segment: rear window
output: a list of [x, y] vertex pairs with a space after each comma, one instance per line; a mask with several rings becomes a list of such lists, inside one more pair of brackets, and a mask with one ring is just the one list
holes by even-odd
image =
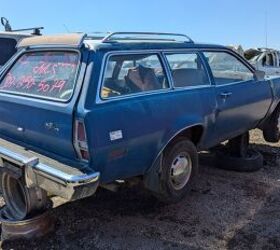
[[17, 43], [15, 39], [7, 38], [0, 38], [0, 66], [2, 66], [15, 54], [16, 50], [16, 45]]
[[5, 76], [0, 84], [0, 88], [1, 92], [6, 92], [23, 95], [55, 100], [66, 101], [71, 98], [75, 84], [75, 80], [79, 62], [79, 54], [76, 52], [70, 52], [55, 51], [51, 52], [41, 52], [27, 53], [22, 55], [8, 72]]

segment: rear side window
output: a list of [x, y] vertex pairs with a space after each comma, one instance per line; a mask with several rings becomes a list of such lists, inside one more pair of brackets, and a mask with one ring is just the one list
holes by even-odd
[[56, 100], [65, 101], [69, 100], [71, 98], [75, 84], [75, 80], [79, 62], [79, 54], [76, 52], [70, 52], [55, 51], [51, 52], [42, 52], [26, 53], [21, 56], [7, 73], [0, 84], [0, 88], [1, 92], [5, 92], [23, 95]]
[[16, 45], [17, 43], [15, 39], [7, 38], [0, 38], [0, 66], [4, 65], [15, 53], [16, 51]]
[[167, 54], [166, 56], [170, 66], [173, 78], [173, 82], [175, 87], [182, 87], [195, 86], [206, 85], [210, 84], [208, 76], [205, 70], [202, 62], [199, 56], [195, 53], [187, 53], [183, 54]]
[[205, 52], [204, 55], [205, 55], [207, 59], [213, 75], [216, 85], [220, 85], [230, 83], [246, 81], [254, 80], [254, 74], [250, 71], [248, 67], [246, 66], [240, 61], [237, 58], [230, 54], [225, 52]]
[[138, 93], [158, 90], [163, 89], [168, 87], [167, 79], [160, 60], [157, 54], [130, 54], [128, 55], [116, 55], [110, 56], [105, 70], [104, 75], [103, 83], [101, 91], [101, 98], [107, 98]]

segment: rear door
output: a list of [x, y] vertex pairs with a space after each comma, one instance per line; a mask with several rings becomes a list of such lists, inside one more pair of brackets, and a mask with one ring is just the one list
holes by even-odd
[[42, 51], [29, 51], [21, 54], [15, 62], [5, 73], [0, 82], [0, 136], [41, 151], [45, 151], [46, 154], [53, 153], [66, 157], [71, 158], [75, 157], [75, 152], [72, 143], [73, 110], [79, 93], [86, 65], [86, 51], [83, 55], [78, 51], [74, 50], [52, 49], [52, 51], [40, 50]]
[[204, 52], [212, 72], [213, 79], [216, 85], [215, 89], [216, 93], [216, 101], [217, 105], [216, 112], [216, 130], [219, 135], [219, 140], [221, 141], [238, 135], [256, 126], [259, 121], [264, 118], [271, 103], [271, 89], [267, 81], [262, 81], [258, 82], [255, 78], [254, 74], [248, 66], [232, 53], [225, 51]]

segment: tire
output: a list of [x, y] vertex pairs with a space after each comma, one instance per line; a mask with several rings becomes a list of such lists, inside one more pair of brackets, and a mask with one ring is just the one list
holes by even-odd
[[166, 149], [163, 154], [163, 158], [161, 167], [160, 182], [159, 180], [160, 189], [159, 187], [160, 192], [155, 194], [158, 199], [165, 203], [175, 203], [180, 201], [190, 190], [196, 176], [198, 172], [198, 154], [195, 145], [189, 140], [183, 138], [178, 140]]
[[263, 129], [263, 135], [264, 139], [268, 142], [275, 143], [279, 142], [280, 138], [280, 107], [278, 107], [273, 113], [269, 119], [266, 123]]
[[47, 194], [45, 191], [38, 187], [27, 188], [24, 182], [21, 178], [16, 177], [8, 171], [7, 172], [5, 169], [0, 172], [0, 189], [2, 193], [6, 206], [6, 210], [8, 211], [9, 218], [7, 219], [14, 220], [22, 220], [26, 219], [43, 211], [46, 209], [48, 203]]
[[231, 138], [227, 144], [227, 146], [228, 150], [231, 156], [240, 157], [246, 157], [247, 155], [249, 144], [249, 132], [247, 132], [243, 134], [232, 139]]
[[216, 165], [217, 167], [222, 169], [235, 171], [242, 172], [253, 172], [258, 170], [263, 167], [263, 156], [258, 151], [252, 150], [248, 150], [247, 156], [245, 157], [238, 157], [232, 156], [228, 154], [224, 151], [220, 151], [216, 152]]

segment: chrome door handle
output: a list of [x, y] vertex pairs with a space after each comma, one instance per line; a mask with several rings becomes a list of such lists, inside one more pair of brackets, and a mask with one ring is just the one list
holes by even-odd
[[220, 94], [221, 98], [225, 99], [231, 96], [232, 94], [232, 92], [223, 92], [221, 93]]

